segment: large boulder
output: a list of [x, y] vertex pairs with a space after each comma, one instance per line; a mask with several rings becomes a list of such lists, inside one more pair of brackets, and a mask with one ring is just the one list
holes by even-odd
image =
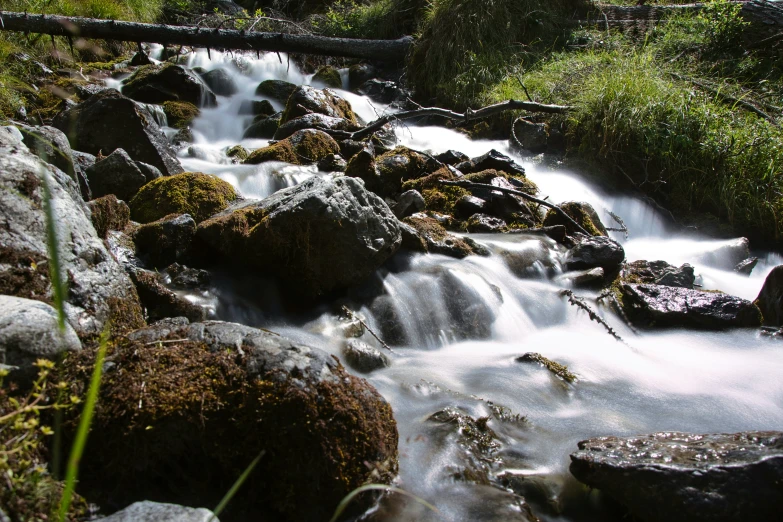
[[315, 129], [327, 131], [356, 131], [360, 126], [344, 118], [332, 117], [317, 113], [310, 113], [290, 120], [281, 125], [274, 134], [274, 139], [279, 140], [287, 138], [296, 132], [303, 129]]
[[755, 302], [762, 314], [764, 326], [783, 326], [783, 265], [776, 267], [769, 273]]
[[239, 91], [236, 83], [226, 69], [219, 68], [207, 72], [201, 75], [201, 77], [206, 84], [215, 94], [223, 96], [230, 96], [235, 94]]
[[162, 503], [147, 501], [134, 502], [135, 503], [120, 511], [108, 517], [99, 519], [103, 522], [219, 522], [219, 520], [210, 510], [203, 508], [193, 508], [172, 504]]
[[742, 520], [769, 521], [778, 520], [783, 509], [783, 495], [780, 488], [783, 483], [783, 432], [746, 432], [733, 434], [701, 435], [671, 432], [634, 437], [599, 437], [580, 442], [578, 451], [571, 455], [571, 473], [592, 488], [597, 488], [627, 506], [633, 516], [645, 522], [734, 522]]
[[265, 80], [258, 85], [255, 93], [259, 96], [263, 96], [285, 103], [293, 92], [298, 88], [295, 84], [281, 80]]
[[140, 165], [141, 162], [134, 162], [124, 149], [117, 149], [108, 156], [87, 169], [86, 173], [93, 197], [97, 198], [112, 194], [124, 201], [129, 201], [138, 191], [144, 185], [148, 182], [161, 177], [160, 171], [149, 165]]
[[314, 176], [299, 185], [282, 190], [263, 200], [247, 204], [224, 212], [200, 224], [197, 235], [218, 254], [229, 260], [278, 275], [300, 294], [307, 297], [313, 297], [356, 284], [365, 278], [396, 252], [402, 240], [396, 217], [380, 198], [366, 190], [361, 182], [353, 178], [343, 177], [330, 180]]
[[330, 89], [318, 89], [308, 86], [298, 86], [288, 98], [282, 118], [282, 123], [310, 113], [317, 113], [332, 117], [343, 118], [354, 124], [358, 124], [358, 120], [349, 103]]
[[135, 290], [123, 270], [107, 250], [91, 223], [89, 211], [74, 180], [55, 167], [45, 163], [30, 152], [24, 144], [7, 139], [0, 133], [0, 215], [4, 224], [0, 229], [0, 294], [17, 296], [51, 303], [53, 299], [44, 200], [43, 176], [48, 176], [57, 233], [59, 240], [59, 258], [62, 276], [67, 281], [68, 289], [65, 306], [69, 321], [77, 333], [82, 336], [99, 334], [107, 321], [111, 320], [114, 331], [124, 331], [144, 324]]
[[199, 107], [216, 107], [216, 96], [198, 75], [179, 65], [173, 64], [154, 64], [140, 67], [132, 76], [125, 81], [122, 90], [123, 94], [135, 100], [146, 103], [158, 104], [168, 101], [182, 101], [191, 103]]
[[710, 329], [719, 329], [735, 327], [752, 327], [761, 325], [761, 314], [758, 308], [751, 302], [741, 298], [718, 292], [707, 292], [678, 287], [650, 284], [622, 284], [620, 288], [622, 306], [630, 320], [638, 326], [657, 327], [669, 327], [680, 326]]
[[171, 214], [188, 214], [198, 223], [225, 209], [239, 197], [233, 187], [228, 183], [215, 176], [197, 172], [191, 172], [174, 176], [166, 177], [155, 180], [143, 186], [130, 201], [131, 216], [135, 220], [142, 223], [150, 223]]
[[346, 175], [360, 178], [364, 181], [367, 188], [382, 197], [390, 197], [400, 193], [404, 182], [422, 177], [437, 171], [439, 167], [438, 163], [424, 155], [405, 147], [400, 146], [373, 159], [370, 152], [361, 152], [353, 156], [348, 163], [346, 170]]
[[90, 190], [84, 174], [84, 170], [75, 158], [67, 137], [61, 130], [48, 126], [35, 127], [17, 124], [23, 136], [23, 141], [31, 151], [45, 161], [57, 167], [78, 183], [83, 198], [87, 200], [91, 198]]
[[[101, 386], [90, 436], [90, 449], [80, 462], [80, 490], [98, 503], [110, 499], [119, 506], [143, 499], [163, 499], [185, 505], [215, 505], [255, 457], [263, 455], [228, 506], [232, 513], [254, 519], [294, 521], [322, 521], [328, 519], [339, 502], [353, 489], [368, 482], [388, 483], [396, 474], [398, 434], [390, 405], [365, 380], [349, 375], [333, 357], [317, 348], [299, 344], [271, 332], [231, 323], [211, 322], [188, 324], [183, 320], [168, 321], [134, 332], [110, 346], [107, 367]], [[87, 354], [66, 360], [65, 371], [69, 381], [87, 384], [95, 356]]]
[[[558, 207], [590, 234], [594, 236], [608, 236], [608, 233], [600, 218], [595, 210], [589, 203], [571, 201], [559, 204]], [[562, 225], [566, 227], [568, 234], [574, 234], [579, 231], [570, 221], [566, 219], [559, 213], [550, 208], [545, 217], [543, 223], [544, 226]]]
[[306, 165], [315, 163], [328, 156], [339, 153], [340, 149], [335, 140], [322, 131], [311, 129], [299, 130], [289, 137], [266, 147], [253, 151], [244, 163], [249, 164], [258, 164], [269, 161], [280, 161], [298, 165]]
[[583, 239], [575, 246], [567, 252], [565, 263], [568, 270], [574, 270], [589, 269], [597, 267], [602, 267], [607, 274], [616, 273], [620, 268], [625, 258], [625, 253], [623, 247], [615, 241], [605, 236], [591, 236]]
[[135, 160], [153, 165], [165, 175], [170, 175], [183, 172], [182, 167], [173, 152], [164, 133], [147, 112], [132, 100], [124, 96], [114, 89], [108, 89], [95, 95], [81, 104], [59, 114], [53, 121], [53, 125], [67, 135], [73, 148], [96, 155], [101, 154], [109, 154], [118, 148], [122, 148]]

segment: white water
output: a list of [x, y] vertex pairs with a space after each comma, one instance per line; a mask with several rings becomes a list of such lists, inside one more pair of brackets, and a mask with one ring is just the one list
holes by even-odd
[[[550, 280], [562, 272], [563, 248], [540, 236], [474, 236], [494, 251], [530, 252], [534, 259], [523, 280], [510, 272], [499, 255], [458, 260], [430, 254], [393, 259], [374, 276], [382, 284], [395, 313], [407, 342], [392, 355], [393, 365], [367, 377], [393, 406], [400, 433], [400, 487], [434, 503], [442, 512], [437, 520], [515, 520], [512, 496], [496, 489], [457, 482], [450, 476], [461, 461], [455, 434], [426, 419], [445, 407], [457, 407], [476, 418], [490, 414], [489, 400], [529, 419], [525, 426], [491, 419], [490, 424], [502, 441], [492, 475], [509, 472], [517, 476], [542, 477], [549, 501], [532, 503], [541, 520], [616, 520], [593, 502], [568, 473], [569, 454], [580, 440], [597, 435], [626, 435], [672, 430], [708, 433], [781, 428], [783, 419], [783, 359], [780, 345], [750, 329], [715, 333], [673, 330], [635, 334], [609, 311], [592, 302], [628, 343], [618, 342], [558, 294], [563, 285]], [[438, 127], [405, 127], [397, 130], [401, 144], [436, 154], [452, 148], [474, 157], [494, 148], [515, 158], [550, 201], [582, 200], [593, 204], [606, 224], [611, 223], [608, 209], [623, 217], [631, 236], [612, 235], [625, 246], [628, 261], [664, 259], [673, 264], [692, 263], [704, 288], [721, 290], [753, 300], [770, 269], [782, 261], [779, 255], [765, 253], [750, 278], [707, 265], [703, 260], [727, 242], [677, 234], [655, 208], [637, 198], [606, 194], [574, 173], [546, 168], [515, 154], [503, 141], [471, 141], [462, 134]], [[223, 152], [238, 143], [250, 149], [265, 145], [264, 141], [240, 139], [250, 118], [238, 115], [243, 100], [253, 99], [256, 86], [265, 79], [282, 79], [305, 85], [311, 81], [283, 56], [243, 57], [248, 69], [244, 75], [231, 67], [232, 55], [213, 52], [211, 61], [203, 52], [191, 57], [188, 65], [233, 70], [241, 93], [229, 98], [220, 97], [217, 108], [204, 110], [193, 126], [198, 157], [189, 157], [187, 147], [179, 153], [185, 169], [214, 173], [234, 185], [244, 196], [259, 198], [318, 174], [315, 168], [272, 163], [255, 166], [232, 165]], [[272, 291], [241, 298], [232, 290], [245, 282], [217, 286], [217, 317], [260, 325], [339, 354], [338, 318], [328, 311], [315, 318], [280, 318]], [[534, 351], [568, 366], [580, 378], [576, 384], [567, 385], [539, 366], [514, 362], [517, 356]], [[416, 504], [392, 501], [370, 517], [374, 520], [407, 520], [428, 518]], [[385, 109], [353, 94], [341, 91], [365, 121], [373, 119]], [[465, 317], [481, 317], [486, 330], [464, 340]], [[368, 302], [360, 310], [375, 331], [385, 330]], [[463, 300], [457, 311], [448, 305], [456, 292]], [[378, 345], [367, 333], [362, 340]]]

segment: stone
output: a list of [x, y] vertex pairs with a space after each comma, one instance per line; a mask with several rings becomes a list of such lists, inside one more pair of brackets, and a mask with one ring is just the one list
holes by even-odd
[[461, 197], [456, 203], [454, 208], [455, 210], [455, 217], [462, 219], [469, 219], [472, 215], [480, 213], [487, 213], [489, 210], [489, 205], [486, 200], [477, 197], [469, 194], [468, 194]]
[[753, 327], [761, 325], [761, 314], [756, 306], [749, 301], [723, 293], [698, 291], [692, 289], [646, 284], [622, 284], [620, 288], [622, 297], [621, 303], [626, 314], [634, 325], [649, 327], [675, 327], [679, 326], [715, 330], [736, 327]]
[[783, 480], [783, 432], [756, 432], [729, 434], [701, 435], [672, 432], [630, 437], [597, 437], [578, 443], [579, 450], [571, 455], [570, 471], [578, 479], [592, 488], [597, 488], [626, 506], [632, 515], [646, 522], [732, 522], [740, 520], [778, 520], [783, 507], [780, 485]]
[[496, 150], [492, 149], [487, 153], [467, 161], [457, 164], [456, 168], [464, 174], [475, 173], [490, 169], [505, 172], [512, 175], [525, 176], [525, 170], [512, 159]]
[[736, 265], [750, 257], [749, 242], [748, 238], [736, 238], [730, 240], [715, 242], [713, 249], [698, 256], [694, 261], [701, 264], [725, 270], [733, 270]]
[[231, 96], [237, 93], [238, 89], [236, 83], [226, 69], [218, 68], [207, 72], [201, 75], [202, 79], [214, 94], [222, 96]]
[[226, 150], [226, 156], [232, 159], [234, 163], [241, 163], [249, 157], [249, 152], [245, 148], [240, 145], [236, 145]]
[[200, 224], [196, 235], [210, 248], [212, 253], [233, 262], [277, 275], [301, 296], [314, 297], [359, 283], [396, 252], [402, 240], [397, 220], [384, 201], [366, 190], [360, 181], [349, 177], [338, 177], [332, 180], [314, 176], [297, 186], [284, 189], [258, 202], [251, 202], [223, 212]]
[[347, 166], [347, 163], [344, 158], [338, 154], [331, 154], [321, 159], [317, 164], [318, 170], [324, 172], [344, 172]]
[[[80, 461], [80, 491], [99, 502], [110, 497], [119, 506], [145, 498], [163, 498], [182, 505], [216, 505], [252, 460], [262, 455], [256, 467], [233, 498], [229, 509], [236, 513], [250, 513], [254, 519], [292, 521], [329, 519], [338, 503], [351, 491], [367, 482], [388, 483], [396, 476], [398, 435], [391, 407], [367, 381], [351, 375], [330, 355], [319, 348], [300, 344], [274, 333], [237, 324], [212, 321], [187, 324], [178, 319], [138, 330], [115, 342], [112, 349], [112, 367], [104, 373], [90, 435], [90, 449]], [[95, 357], [90, 354], [80, 358], [69, 358], [65, 370], [68, 382], [88, 382]], [[72, 430], [78, 413], [64, 423]]]
[[297, 88], [296, 84], [280, 80], [266, 80], [261, 82], [257, 88], [255, 94], [259, 96], [264, 96], [283, 103], [286, 103], [290, 96]]
[[243, 139], [272, 139], [279, 127], [280, 121], [280, 117], [276, 115], [265, 117], [256, 119], [243, 133]]
[[454, 166], [470, 159], [468, 156], [461, 152], [453, 150], [449, 150], [445, 152], [437, 155], [436, 154], [435, 159], [450, 166]]
[[162, 105], [168, 126], [179, 129], [188, 128], [194, 119], [200, 115], [200, 109], [194, 103], [178, 101], [165, 101]]
[[159, 274], [148, 270], [140, 269], [133, 269], [128, 271], [131, 279], [135, 285], [141, 303], [145, 310], [149, 323], [165, 318], [185, 317], [192, 321], [202, 321], [207, 319], [208, 313], [204, 307], [190, 301], [167, 288], [161, 281]]
[[695, 282], [695, 276], [693, 267], [688, 264], [684, 264], [678, 268], [663, 261], [651, 261], [640, 260], [624, 265], [620, 274], [623, 281], [631, 283], [660, 284], [658, 285], [672, 286], [692, 289]]
[[250, 115], [257, 116], [261, 115], [266, 116], [271, 116], [277, 112], [268, 100], [244, 100], [240, 106], [239, 111], [239, 115]]
[[422, 195], [417, 190], [409, 190], [400, 195], [399, 199], [392, 209], [398, 219], [403, 219], [416, 213], [424, 210], [425, 206], [425, 201]]
[[327, 66], [320, 67], [313, 76], [312, 81], [320, 83], [327, 87], [342, 89], [343, 84], [339, 70], [332, 66]]
[[353, 156], [365, 149], [369, 150], [374, 159], [375, 154], [374, 147], [371, 141], [366, 143], [348, 139], [346, 139], [339, 142], [341, 154], [346, 160], [350, 160]]
[[30, 151], [42, 159], [58, 168], [78, 183], [83, 197], [89, 200], [89, 186], [84, 177], [84, 172], [80, 165], [75, 161], [67, 136], [59, 129], [48, 126], [35, 127], [18, 125], [23, 137], [23, 141]]
[[763, 324], [766, 326], [783, 326], [783, 265], [773, 268], [768, 275], [761, 289], [759, 294], [754, 302], [760, 310], [763, 317]]
[[415, 214], [404, 219], [402, 223], [411, 228], [405, 230], [404, 241], [402, 246], [408, 250], [440, 254], [461, 259], [470, 255], [490, 255], [487, 250], [470, 238], [464, 238], [448, 233], [444, 227], [434, 218], [421, 214]]
[[354, 124], [359, 124], [358, 120], [349, 103], [330, 89], [318, 89], [308, 86], [298, 86], [291, 94], [286, 103], [286, 107], [282, 116], [281, 122], [284, 123], [309, 113], [317, 113], [336, 118], [343, 118]]
[[[559, 204], [558, 207], [590, 234], [594, 236], [608, 236], [608, 233], [600, 218], [595, 210], [589, 203], [583, 202], [570, 201]], [[573, 235], [580, 231], [569, 221], [553, 209], [549, 209], [545, 217], [543, 223], [544, 226], [551, 226], [560, 225], [565, 226], [569, 235]]]
[[507, 224], [503, 219], [485, 214], [478, 213], [471, 216], [466, 222], [467, 231], [475, 233], [496, 233], [505, 232], [507, 229]]
[[623, 247], [615, 241], [605, 236], [595, 236], [584, 238], [575, 246], [566, 253], [565, 263], [567, 270], [579, 270], [600, 267], [604, 269], [607, 274], [616, 273], [620, 268], [625, 258], [625, 253]]
[[111, 194], [93, 200], [87, 203], [91, 213], [91, 220], [98, 236], [99, 237], [105, 239], [109, 231], [114, 230], [120, 231], [125, 229], [130, 223], [130, 210], [128, 206], [124, 201], [118, 200], [116, 196]]
[[153, 165], [165, 175], [177, 174], [183, 171], [162, 130], [134, 101], [122, 95], [114, 89], [108, 89], [95, 95], [86, 101], [59, 114], [53, 121], [53, 126], [65, 132], [73, 148], [96, 155], [110, 153], [119, 148], [126, 150], [132, 159]]
[[555, 280], [558, 284], [568, 284], [574, 287], [584, 287], [599, 286], [605, 281], [605, 274], [603, 268], [598, 267], [579, 271], [567, 272], [557, 277]]
[[57, 311], [50, 305], [39, 301], [0, 294], [0, 367], [13, 367], [10, 377], [16, 381], [31, 383], [36, 376], [39, 369], [33, 365], [39, 358], [54, 361], [62, 354], [82, 350], [82, 344], [72, 326], [66, 321], [64, 330], [60, 334]]
[[422, 177], [438, 170], [438, 165], [428, 157], [406, 147], [400, 146], [375, 158], [372, 157], [374, 150], [368, 147], [352, 157], [349, 161], [346, 170], [346, 176], [356, 177], [363, 180], [367, 188], [382, 197], [394, 197], [402, 191], [404, 182]]
[[317, 113], [310, 113], [290, 120], [282, 124], [277, 130], [274, 135], [274, 139], [278, 140], [287, 138], [299, 130], [306, 129], [314, 129], [330, 131], [354, 131], [360, 129], [359, 125], [344, 118], [332, 117]]
[[130, 62], [130, 65], [134, 67], [148, 65], [154, 64], [153, 63], [146, 53], [140, 51], [135, 53]]
[[683, 264], [682, 266], [673, 270], [666, 270], [655, 282], [655, 284], [674, 287], [678, 287], [692, 289], [695, 281], [695, 276], [693, 267], [688, 264]]
[[190, 128], [185, 128], [183, 129], [179, 129], [171, 138], [170, 143], [175, 147], [181, 147], [185, 145], [192, 144], [195, 140], [194, 136]]
[[219, 522], [219, 520], [210, 510], [203, 508], [194, 508], [171, 504], [161, 503], [149, 501], [140, 501], [132, 504], [124, 509], [104, 518], [98, 519], [102, 522]]
[[274, 144], [257, 150], [251, 153], [244, 164], [258, 164], [269, 161], [280, 161], [298, 165], [306, 165], [316, 163], [327, 156], [339, 153], [339, 145], [327, 134], [322, 131], [311, 129], [299, 130], [291, 136]]
[[534, 236], [524, 242], [524, 247], [509, 249], [501, 248], [496, 250], [512, 273], [519, 278], [534, 278], [553, 277], [559, 272], [558, 253], [553, 242], [547, 238]]
[[178, 263], [174, 263], [165, 269], [166, 284], [174, 288], [191, 290], [195, 289], [202, 290], [206, 289], [211, 283], [211, 273], [203, 269], [191, 268]]
[[753, 270], [756, 266], [759, 260], [757, 257], [750, 257], [738, 263], [734, 268], [734, 271], [739, 274], [749, 276]]
[[167, 101], [182, 101], [191, 103], [198, 107], [215, 107], [217, 103], [215, 95], [200, 77], [183, 66], [168, 63], [142, 66], [129, 78], [124, 81], [122, 91], [125, 96], [140, 102], [154, 104], [160, 104]]
[[129, 202], [132, 218], [141, 223], [150, 223], [171, 214], [188, 214], [198, 223], [225, 209], [239, 197], [233, 187], [228, 183], [215, 176], [197, 172], [192, 172], [157, 179], [141, 188], [137, 194]]
[[547, 150], [548, 145], [549, 133], [548, 125], [544, 123], [535, 123], [519, 118], [514, 123], [512, 129], [514, 133], [514, 139], [510, 140], [514, 146], [528, 152], [535, 154], [541, 153]]
[[147, 171], [151, 175], [156, 177], [149, 178], [130, 157], [124, 149], [117, 149], [113, 152], [87, 169], [86, 173], [91, 189], [93, 197], [97, 198], [111, 194], [124, 201], [129, 201], [139, 190], [142, 186], [156, 178], [160, 178], [160, 171]]
[[387, 356], [379, 350], [358, 339], [349, 339], [344, 342], [342, 352], [343, 358], [348, 366], [357, 371], [364, 373], [368, 373], [388, 366], [392, 363]]
[[353, 91], [367, 81], [377, 76], [378, 70], [375, 66], [365, 63], [351, 65], [348, 70], [348, 88]]
[[196, 232], [196, 223], [189, 214], [172, 214], [161, 219], [138, 227], [133, 234], [133, 240], [137, 248], [137, 256], [146, 262], [149, 266], [161, 269], [175, 262], [185, 261]]
[[396, 83], [391, 81], [387, 81], [376, 79], [370, 79], [365, 82], [359, 87], [358, 92], [376, 102], [384, 104], [389, 104], [406, 100], [409, 94]]

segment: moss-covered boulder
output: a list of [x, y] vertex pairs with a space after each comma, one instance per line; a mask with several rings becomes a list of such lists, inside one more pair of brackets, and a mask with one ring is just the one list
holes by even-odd
[[[588, 232], [594, 236], [608, 236], [608, 233], [595, 210], [589, 203], [583, 202], [570, 201], [562, 203], [558, 207], [562, 210]], [[552, 209], [550, 209], [545, 216], [543, 224], [547, 226], [561, 225], [565, 226], [569, 236], [579, 231], [571, 222], [567, 220], [559, 213]]]
[[269, 161], [281, 161], [297, 165], [306, 165], [316, 163], [327, 156], [339, 153], [340, 149], [336, 141], [322, 131], [311, 129], [307, 129], [296, 132], [291, 136], [272, 145], [256, 150], [245, 160], [245, 164], [258, 164]]
[[408, 235], [404, 236], [405, 240], [402, 246], [414, 251], [422, 251], [434, 254], [441, 254], [460, 259], [472, 255], [488, 255], [489, 253], [486, 249], [470, 238], [464, 238], [448, 233], [444, 227], [435, 219], [421, 214], [416, 214], [404, 219], [403, 223], [410, 226], [416, 232], [415, 236]]
[[197, 106], [189, 102], [173, 101], [167, 101], [162, 104], [165, 115], [166, 114], [168, 125], [175, 128], [180, 129], [187, 128], [194, 119], [201, 114]]
[[109, 230], [122, 230], [130, 223], [130, 210], [128, 206], [124, 201], [118, 200], [116, 196], [112, 195], [109, 195], [93, 200], [88, 203], [91, 213], [91, 219], [98, 236], [105, 239]]
[[315, 82], [321, 83], [327, 87], [341, 89], [343, 84], [339, 70], [333, 66], [323, 66], [315, 73], [312, 79]]
[[368, 189], [383, 197], [392, 197], [401, 193], [404, 182], [420, 178], [438, 170], [438, 164], [426, 156], [404, 146], [400, 146], [373, 159], [368, 153], [360, 153], [353, 156], [349, 162], [346, 171], [346, 175], [362, 179]]
[[452, 215], [455, 213], [455, 204], [463, 197], [471, 194], [466, 190], [459, 187], [443, 185], [439, 182], [442, 180], [451, 181], [457, 180], [457, 176], [447, 168], [443, 167], [428, 175], [417, 179], [404, 182], [401, 189], [402, 191], [415, 190], [419, 191], [424, 198], [427, 210]]
[[214, 176], [196, 172], [192, 172], [157, 179], [143, 186], [130, 202], [131, 215], [134, 220], [143, 223], [150, 223], [171, 214], [190, 214], [197, 223], [202, 221], [213, 215], [226, 209], [230, 203], [237, 199], [237, 193], [230, 184]]
[[280, 115], [273, 115], [271, 116], [261, 116], [254, 119], [252, 124], [243, 132], [243, 139], [272, 139], [274, 136], [280, 124]]
[[136, 247], [136, 253], [138, 257], [147, 261], [149, 266], [162, 269], [175, 262], [184, 262], [196, 233], [196, 223], [189, 214], [173, 214], [150, 223], [139, 226], [133, 233], [133, 240]]
[[358, 120], [349, 103], [335, 93], [330, 89], [318, 89], [308, 86], [298, 86], [288, 99], [286, 105], [282, 118], [282, 123], [310, 113], [316, 113], [323, 114], [327, 116], [346, 119], [352, 123], [357, 124]]
[[295, 84], [281, 80], [265, 80], [259, 84], [256, 90], [256, 95], [263, 96], [285, 103], [293, 92], [298, 88]]
[[311, 113], [290, 120], [280, 126], [274, 134], [274, 139], [280, 140], [288, 137], [300, 130], [305, 129], [315, 129], [327, 131], [353, 131], [358, 130], [360, 126], [343, 118], [337, 118], [315, 113]]
[[239, 113], [241, 115], [264, 116], [270, 116], [276, 113], [275, 109], [268, 100], [244, 100], [240, 106]]
[[226, 156], [230, 158], [237, 163], [241, 163], [249, 157], [249, 152], [245, 148], [240, 145], [235, 146], [230, 148], [226, 151]]
[[[110, 499], [118, 507], [142, 499], [161, 499], [186, 505], [215, 505], [255, 457], [263, 455], [225, 512], [261, 520], [326, 521], [343, 496], [366, 482], [389, 482], [396, 473], [398, 434], [390, 405], [365, 380], [349, 375], [336, 360], [318, 348], [298, 344], [276, 334], [236, 324], [216, 322], [184, 324], [180, 321], [172, 321], [139, 330], [112, 344], [108, 354], [112, 363], [102, 382], [90, 436], [90, 448], [80, 464], [80, 490], [96, 503]], [[93, 354], [69, 358], [64, 367], [69, 381], [86, 384], [95, 359]]]
[[216, 107], [216, 96], [198, 75], [179, 65], [167, 63], [142, 66], [129, 78], [124, 83], [122, 90], [123, 94], [135, 100], [147, 103], [163, 103], [167, 101], [181, 101], [188, 102], [199, 107]]

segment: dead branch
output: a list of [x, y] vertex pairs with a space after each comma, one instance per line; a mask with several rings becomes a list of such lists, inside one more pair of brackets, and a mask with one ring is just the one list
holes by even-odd
[[570, 304], [575, 306], [587, 312], [590, 319], [602, 325], [606, 329], [608, 333], [618, 341], [626, 344], [624, 340], [619, 335], [607, 322], [583, 301], [583, 298], [575, 295], [572, 290], [564, 289], [560, 291], [561, 296], [567, 296]]
[[367, 325], [365, 321], [346, 306], [342, 306], [342, 310], [350, 317], [358, 320], [363, 327], [387, 350], [392, 353], [394, 353], [394, 351]]

